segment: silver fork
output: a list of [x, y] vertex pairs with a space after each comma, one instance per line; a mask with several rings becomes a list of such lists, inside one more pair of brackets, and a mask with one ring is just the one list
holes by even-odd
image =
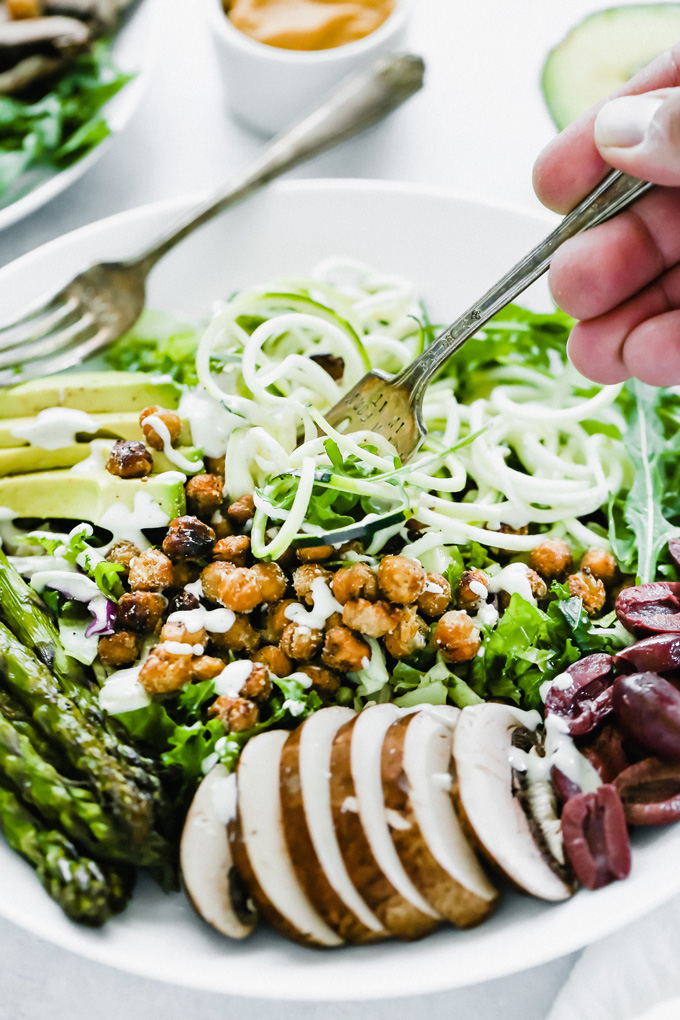
[[395, 377], [378, 370], [371, 371], [337, 404], [325, 416], [331, 426], [339, 431], [350, 432], [366, 429], [379, 433], [393, 444], [403, 463], [408, 459], [427, 434], [422, 417], [422, 404], [427, 387], [447, 360], [457, 351], [495, 315], [547, 271], [555, 252], [566, 239], [603, 222], [625, 209], [654, 186], [649, 183], [614, 170], [569, 213], [555, 229], [434, 340], [424, 352]]
[[144, 308], [146, 281], [151, 270], [166, 253], [204, 223], [259, 190], [270, 181], [303, 162], [374, 125], [420, 89], [423, 83], [424, 63], [418, 56], [403, 54], [378, 61], [370, 69], [346, 80], [309, 114], [273, 140], [233, 182], [193, 210], [183, 222], [142, 254], [125, 261], [99, 263], [79, 274], [62, 289], [15, 322], [0, 328], [0, 387], [74, 367], [124, 334], [137, 320]]

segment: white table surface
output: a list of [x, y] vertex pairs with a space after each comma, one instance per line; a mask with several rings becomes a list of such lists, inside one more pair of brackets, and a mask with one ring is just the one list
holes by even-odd
[[[297, 171], [299, 176], [386, 178], [445, 186], [482, 198], [536, 209], [530, 180], [533, 158], [554, 133], [539, 90], [540, 67], [547, 52], [577, 20], [598, 6], [587, 0], [413, 0], [410, 48], [426, 57], [427, 89], [373, 132]], [[53, 238], [98, 218], [151, 201], [218, 185], [259, 147], [261, 140], [229, 118], [211, 43], [196, 0], [163, 0], [167, 13], [158, 63], [144, 103], [123, 137], [88, 175], [51, 204], [0, 235], [0, 266]], [[359, 1020], [396, 1020], [427, 1015], [433, 1020], [488, 1020], [542, 1020], [575, 960], [573, 956], [507, 979], [456, 992], [368, 1005], [276, 1005], [193, 992], [133, 977], [81, 959], [0, 920], [0, 1019], [5, 1020], [91, 1020], [144, 1020], [148, 1017], [259, 1020]], [[230, 966], [227, 946], [224, 965]]]

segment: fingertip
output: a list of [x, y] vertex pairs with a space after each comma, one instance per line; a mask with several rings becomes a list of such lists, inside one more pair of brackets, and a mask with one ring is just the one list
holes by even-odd
[[630, 376], [630, 371], [621, 358], [620, 348], [595, 321], [575, 324], [567, 344], [567, 355], [574, 366], [581, 375], [601, 385], [613, 385], [626, 381]]
[[631, 331], [625, 339], [622, 350], [622, 358], [630, 375], [649, 385], [660, 387], [672, 386], [680, 384], [680, 310], [674, 310], [647, 320]]

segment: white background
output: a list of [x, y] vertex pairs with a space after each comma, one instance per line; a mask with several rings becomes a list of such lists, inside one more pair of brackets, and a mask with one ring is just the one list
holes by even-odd
[[[597, 7], [584, 0], [413, 0], [409, 46], [427, 59], [427, 89], [368, 136], [361, 138], [297, 171], [299, 176], [387, 178], [446, 186], [471, 196], [537, 209], [530, 182], [534, 156], [554, 133], [538, 87], [544, 55], [577, 20]], [[262, 140], [230, 120], [212, 47], [197, 0], [161, 0], [166, 12], [155, 75], [144, 103], [123, 137], [84, 179], [44, 209], [0, 235], [0, 266], [56, 236], [97, 219], [147, 202], [216, 186], [256, 151]], [[122, 1020], [220, 1018], [295, 1020], [389, 1020], [425, 1016], [461, 1020], [542, 1020], [573, 963], [573, 957], [514, 977], [454, 993], [368, 1005], [276, 1005], [202, 994], [131, 977], [81, 959], [42, 942], [5, 922], [0, 922], [0, 1017], [4, 1020]], [[230, 966], [226, 944], [224, 966]]]

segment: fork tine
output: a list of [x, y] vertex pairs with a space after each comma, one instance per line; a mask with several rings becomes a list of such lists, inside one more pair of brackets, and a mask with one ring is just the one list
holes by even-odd
[[72, 300], [64, 289], [46, 300], [36, 304], [18, 318], [10, 322], [6, 322], [0, 323], [0, 337], [19, 329], [29, 328], [33, 322], [42, 317], [50, 314]]
[[23, 366], [21, 371], [17, 372], [11, 369], [0, 372], [0, 386], [7, 386], [21, 383], [25, 381], [45, 375], [50, 375], [65, 371], [70, 368], [80, 365], [82, 361], [95, 353], [107, 344], [111, 340], [110, 330], [104, 326], [93, 335], [58, 355], [40, 359], [28, 365]]
[[21, 343], [7, 348], [4, 352], [0, 352], [0, 368], [6, 368], [13, 365], [47, 357], [58, 352], [74, 343], [87, 330], [91, 329], [94, 322], [94, 317], [91, 312], [86, 312], [82, 317], [70, 324], [66, 328], [44, 335], [33, 343]]

